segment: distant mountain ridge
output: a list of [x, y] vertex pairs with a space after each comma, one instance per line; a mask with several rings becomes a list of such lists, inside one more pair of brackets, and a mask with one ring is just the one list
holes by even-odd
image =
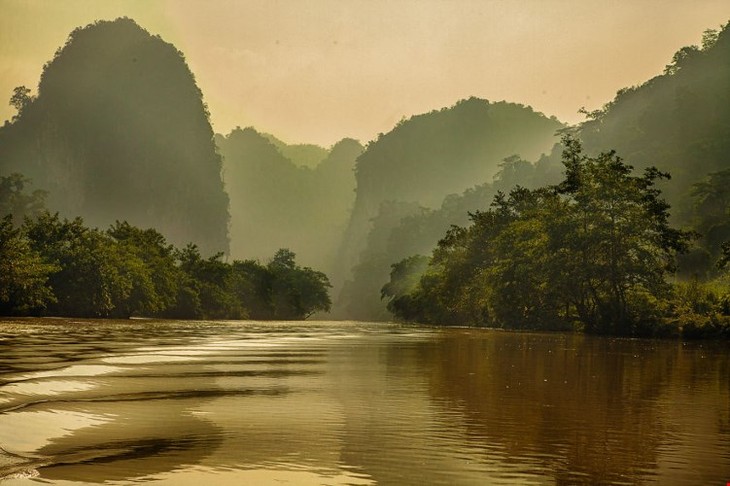
[[289, 144], [281, 140], [272, 134], [266, 133], [261, 133], [261, 135], [268, 139], [278, 150], [282, 155], [293, 163], [298, 166], [314, 169], [328, 156], [328, 150], [318, 145], [302, 143], [300, 144]]
[[[272, 136], [249, 128], [235, 129], [225, 136], [217, 135], [216, 141], [224, 160], [226, 186], [231, 200], [231, 221], [232, 255], [238, 258], [264, 258], [271, 254], [271, 248], [285, 247], [294, 251], [305, 265], [330, 271], [336, 249], [349, 216], [354, 198], [355, 179], [353, 169], [356, 157], [362, 152], [362, 146], [354, 139], [343, 139], [328, 150], [314, 145], [289, 145]], [[311, 168], [301, 163], [302, 159], [291, 160], [286, 155], [301, 154], [324, 154], [323, 160]]]

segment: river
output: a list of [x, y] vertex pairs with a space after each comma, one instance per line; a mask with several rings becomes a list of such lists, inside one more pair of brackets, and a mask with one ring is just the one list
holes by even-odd
[[0, 472], [4, 484], [115, 484], [148, 483], [184, 485], [267, 484], [323, 485], [524, 484], [725, 484], [730, 481], [730, 353], [727, 343], [633, 340], [554, 333], [525, 333], [348, 322], [190, 322], [146, 320], [106, 321], [64, 319], [6, 319], [0, 321]]

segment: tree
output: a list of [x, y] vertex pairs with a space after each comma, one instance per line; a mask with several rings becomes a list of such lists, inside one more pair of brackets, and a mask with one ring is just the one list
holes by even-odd
[[33, 102], [34, 98], [30, 95], [31, 91], [30, 89], [24, 86], [19, 86], [13, 89], [13, 94], [10, 99], [9, 104], [17, 110], [17, 114], [12, 118], [15, 120], [20, 117], [28, 106]]
[[190, 318], [237, 319], [245, 316], [246, 312], [230, 289], [232, 276], [231, 266], [222, 261], [223, 253], [217, 253], [206, 259], [202, 257], [197, 246], [189, 243], [185, 248], [177, 251], [176, 257], [179, 263], [179, 267], [184, 275], [180, 286], [176, 305], [171, 312], [171, 316], [175, 317]]
[[[666, 277], [672, 269], [675, 255], [687, 249], [690, 234], [669, 226], [669, 206], [661, 197], [655, 181], [669, 176], [649, 167], [641, 176], [633, 175], [633, 170], [611, 151], [591, 158], [583, 154], [581, 144], [567, 134], [563, 139], [565, 179], [558, 185], [533, 190], [517, 187], [507, 195], [498, 192], [489, 210], [471, 214], [472, 225], [467, 228], [455, 227], [449, 231], [433, 253], [429, 266], [414, 290], [393, 300], [391, 307], [398, 317], [445, 324], [485, 324], [499, 327], [557, 329], [571, 327], [576, 322], [588, 332], [626, 334], [648, 333], [661, 312], [661, 301], [668, 292]], [[393, 275], [389, 289], [399, 282]]]
[[273, 309], [273, 317], [279, 319], [306, 319], [318, 311], [329, 311], [331, 303], [327, 290], [330, 286], [328, 279], [324, 273], [316, 271], [308, 267], [303, 268], [296, 265], [294, 253], [287, 249], [279, 249], [266, 267], [272, 276], [271, 301]]
[[142, 263], [142, 268], [137, 269], [141, 278], [133, 281], [133, 287], [130, 297], [124, 305], [125, 309], [124, 313], [131, 315], [156, 315], [171, 307], [175, 304], [178, 295], [182, 274], [175, 264], [174, 247], [167, 242], [163, 235], [153, 229], [142, 230], [127, 223], [117, 221], [107, 232], [117, 243], [127, 255], [131, 255]]
[[381, 298], [387, 298], [391, 301], [414, 290], [427, 267], [429, 261], [428, 257], [421, 255], [416, 255], [406, 258], [397, 263], [391, 265], [390, 282], [383, 286], [381, 290]]
[[40, 313], [50, 304], [54, 303], [56, 299], [46, 284], [50, 275], [59, 269], [55, 266], [44, 262], [39, 253], [31, 248], [21, 231], [13, 226], [12, 217], [8, 215], [0, 219], [0, 315], [17, 314]]
[[669, 224], [669, 206], [661, 197], [655, 181], [669, 178], [669, 174], [661, 172], [653, 167], [647, 168], [642, 176], [632, 176], [632, 168], [612, 151], [600, 154], [594, 158], [584, 157], [580, 143], [566, 135], [562, 141], [566, 147], [563, 157], [566, 168], [565, 182], [557, 187], [557, 192], [569, 200], [569, 231], [564, 233], [569, 239], [562, 245], [570, 249], [576, 263], [569, 274], [571, 302], [588, 331], [628, 334], [633, 332], [639, 309], [633, 308], [636, 299], [645, 294], [657, 297], [667, 290], [666, 275], [673, 267], [675, 254], [687, 250], [691, 234], [672, 228]]
[[26, 187], [30, 184], [30, 180], [24, 176], [18, 173], [13, 173], [7, 176], [0, 176], [0, 217], [11, 214], [15, 225], [21, 225], [25, 217], [34, 217], [41, 213], [45, 208], [46, 191], [36, 190], [29, 194], [26, 193]]

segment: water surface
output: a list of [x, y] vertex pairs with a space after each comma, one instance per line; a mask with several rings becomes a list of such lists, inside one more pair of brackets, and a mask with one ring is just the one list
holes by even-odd
[[6, 484], [158, 483], [163, 484], [310, 484], [314, 485], [431, 484], [726, 484], [730, 479], [730, 353], [726, 344], [600, 338], [566, 334], [516, 333], [474, 329], [447, 329], [347, 322], [217, 322], [45, 320], [0, 320], [0, 475]]

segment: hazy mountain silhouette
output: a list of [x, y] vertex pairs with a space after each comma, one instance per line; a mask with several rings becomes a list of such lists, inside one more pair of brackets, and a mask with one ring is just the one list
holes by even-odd
[[[125, 17], [76, 29], [43, 70], [36, 95], [20, 86], [10, 98], [19, 113], [0, 129], [0, 175], [18, 172], [32, 180], [33, 187], [48, 192], [47, 207], [66, 216], [82, 216], [90, 226], [105, 226], [118, 219], [142, 227], [156, 227], [176, 246], [195, 241], [204, 254], [229, 250], [234, 258], [267, 259], [276, 248], [290, 248], [304, 265], [326, 271], [335, 286], [336, 316], [363, 319], [388, 319], [378, 295], [392, 264], [412, 254], [428, 254], [451, 224], [468, 224], [468, 212], [488, 206], [495, 193], [519, 185], [536, 188], [560, 180], [562, 147], [554, 144], [563, 124], [523, 105], [469, 98], [449, 107], [408, 118], [363, 147], [356, 140], [344, 139], [329, 149], [310, 144], [290, 144], [249, 127], [214, 137], [205, 103], [181, 52]], [[730, 26], [705, 32], [702, 45], [680, 48], [663, 73], [638, 86], [620, 90], [613, 101], [588, 115], [587, 121], [573, 128], [589, 155], [612, 149], [637, 169], [652, 166], [671, 173], [672, 180], [661, 184], [677, 221], [689, 225], [699, 218], [691, 195], [693, 185], [730, 168]], [[730, 225], [725, 224], [726, 207], [714, 210], [720, 221], [704, 226], [715, 228], [714, 249], [730, 237]], [[716, 191], [725, 178], [716, 176], [711, 188]]]
[[[344, 139], [328, 150], [312, 145], [288, 145], [270, 135], [262, 134], [251, 128], [232, 130], [227, 136], [217, 136], [217, 142], [224, 161], [226, 186], [231, 199], [231, 248], [233, 257], [263, 259], [271, 255], [271, 248], [287, 247], [305, 264], [329, 272], [353, 203], [355, 182], [353, 170], [355, 158], [362, 152], [362, 147], [356, 140]], [[308, 156], [315, 153], [324, 154], [324, 158], [313, 169], [299, 163]], [[291, 160], [283, 154], [300, 154], [303, 159]]]
[[327, 149], [317, 145], [311, 144], [288, 144], [271, 134], [265, 133], [260, 133], [265, 137], [275, 146], [282, 155], [296, 165], [309, 168], [314, 169], [327, 157], [328, 153]]
[[45, 65], [35, 98], [22, 88], [17, 89], [11, 101], [20, 112], [0, 130], [0, 172], [22, 172], [32, 179], [35, 187], [48, 191], [48, 207], [67, 216], [81, 216], [91, 225], [104, 227], [116, 220], [126, 220], [138, 226], [158, 228], [172, 243], [180, 245], [193, 241], [206, 253], [228, 250], [228, 199], [223, 187], [220, 158], [216, 151], [206, 105], [182, 54], [172, 45], [149, 33], [127, 17], [111, 21], [101, 21], [73, 31], [51, 61]]
[[[387, 242], [373, 243], [377, 239], [389, 238], [390, 231], [402, 218], [441, 207], [446, 196], [460, 193], [476, 185], [491, 181], [499, 171], [504, 159], [515, 154], [534, 160], [552, 147], [556, 140], [555, 132], [564, 126], [556, 118], [549, 118], [523, 105], [501, 102], [493, 103], [476, 98], [459, 101], [451, 107], [416, 116], [400, 123], [390, 132], [370, 143], [356, 162], [357, 193], [352, 215], [338, 257], [337, 272], [332, 276], [336, 293], [339, 285], [349, 278], [351, 269], [361, 265], [336, 305], [335, 313], [340, 317], [377, 318], [384, 307], [379, 303], [379, 289], [383, 282], [375, 283], [378, 278], [388, 274], [391, 264], [401, 258], [400, 251], [386, 251], [378, 263], [371, 262], [373, 252], [380, 254]], [[439, 224], [433, 228], [409, 235], [409, 248], [431, 248], [439, 239], [434, 237], [443, 225]], [[377, 296], [377, 300], [364, 298], [356, 303], [358, 291]], [[352, 313], [351, 301], [356, 307], [370, 310]], [[363, 276], [370, 283], [358, 282], [358, 274]], [[388, 262], [397, 253], [400, 258]], [[371, 234], [377, 226], [377, 237]], [[391, 204], [390, 201], [408, 204]], [[384, 214], [395, 210], [393, 215]]]
[[[702, 46], [691, 46], [680, 49], [662, 74], [636, 87], [620, 90], [614, 100], [599, 110], [589, 113], [589, 120], [574, 128], [588, 151], [595, 154], [612, 148], [638, 170], [652, 165], [671, 173], [672, 179], [661, 184], [664, 194], [673, 207], [674, 219], [702, 230], [707, 219], [707, 201], [716, 204], [728, 199], [720, 194], [705, 195], [702, 207], [696, 207], [696, 199], [692, 197], [693, 186], [714, 173], [714, 180], [720, 180], [730, 168], [730, 30], [727, 25], [718, 31], [705, 31]], [[563, 147], [557, 143], [550, 152], [533, 164], [517, 158], [507, 158], [492, 183], [480, 185], [460, 195], [447, 196], [440, 209], [387, 204], [382, 205], [374, 218], [366, 243], [353, 270], [353, 277], [344, 287], [336, 312], [347, 317], [384, 320], [390, 317], [380, 299], [379, 280], [387, 279], [391, 264], [414, 254], [428, 255], [452, 224], [467, 225], [469, 211], [488, 208], [498, 190], [505, 192], [517, 185], [533, 188], [559, 181], [563, 168], [560, 161]], [[712, 250], [730, 237], [730, 228], [723, 219], [720, 223], [706, 225], [710, 230], [701, 243]], [[727, 205], [711, 209], [716, 214], [727, 214]], [[722, 191], [715, 182], [708, 190]]]

